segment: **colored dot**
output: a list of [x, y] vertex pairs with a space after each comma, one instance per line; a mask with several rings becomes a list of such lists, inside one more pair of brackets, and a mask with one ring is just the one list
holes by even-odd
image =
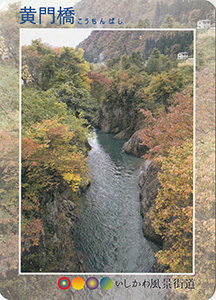
[[72, 281], [72, 287], [77, 290], [81, 290], [85, 285], [85, 282], [83, 278], [79, 277], [75, 277]]
[[100, 284], [101, 288], [105, 289], [103, 290], [108, 290], [112, 288], [113, 284], [112, 278], [111, 280], [109, 277], [105, 277], [101, 279]]
[[99, 283], [97, 279], [98, 278], [93, 277], [89, 277], [91, 278], [88, 278], [86, 282], [86, 286], [91, 290], [93, 290], [97, 288], [99, 284]]
[[69, 288], [70, 286], [70, 280], [66, 277], [62, 277], [58, 280], [58, 284], [59, 288], [65, 290]]

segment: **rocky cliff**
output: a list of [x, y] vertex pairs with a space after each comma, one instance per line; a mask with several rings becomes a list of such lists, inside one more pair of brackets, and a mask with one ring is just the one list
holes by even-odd
[[[148, 214], [152, 208], [155, 204], [155, 200], [157, 196], [158, 191], [161, 186], [159, 181], [157, 175], [159, 168], [155, 166], [150, 160], [146, 160], [143, 165], [140, 175], [139, 181], [139, 185], [141, 189], [140, 195], [141, 207], [141, 212], [143, 219], [142, 229], [145, 237], [150, 241], [157, 244], [162, 250], [169, 249], [171, 246], [169, 239], [163, 239], [160, 235], [156, 233]], [[166, 271], [167, 267], [166, 265], [163, 265], [158, 262], [157, 261], [150, 271], [154, 273], [162, 273]], [[159, 250], [157, 248], [156, 252]]]
[[[130, 139], [134, 133], [142, 128], [144, 124], [144, 120], [139, 112], [131, 105], [127, 106], [127, 105], [108, 103], [102, 103], [99, 115], [99, 126], [102, 132], [109, 133], [113, 133], [115, 134], [114, 138], [119, 139]], [[133, 146], [139, 148], [140, 151], [142, 147], [136, 143], [135, 146], [133, 142], [137, 142], [137, 140], [133, 138], [129, 143], [130, 149], [129, 147], [125, 148], [125, 152], [133, 154], [139, 156], [143, 152], [137, 151], [138, 155], [132, 150]]]
[[152, 162], [150, 160], [146, 160], [143, 165], [140, 175], [139, 181], [139, 185], [141, 189], [140, 197], [141, 203], [141, 213], [143, 217], [143, 223], [142, 227], [145, 237], [150, 240], [160, 245], [162, 245], [162, 240], [161, 236], [156, 233], [150, 219], [149, 220], [148, 214], [155, 203], [155, 199], [157, 195], [158, 190], [160, 187], [160, 183], [158, 179], [157, 178], [158, 168], [154, 166]]
[[120, 106], [114, 106], [110, 107], [106, 105], [103, 105], [100, 111], [99, 120], [99, 125], [102, 132], [109, 133], [114, 133], [116, 134], [115, 138], [124, 139], [128, 139], [132, 134], [136, 125], [134, 121], [134, 111], [128, 109]]
[[[77, 206], [71, 196], [71, 191], [69, 188], [64, 190], [57, 190], [48, 193], [43, 196], [43, 213], [41, 216], [41, 222], [42, 228], [40, 236], [39, 248], [34, 249], [34, 254], [37, 254], [38, 260], [34, 259], [35, 260], [28, 259], [25, 263], [25, 259], [22, 263], [22, 271], [29, 271], [29, 264], [33, 264], [34, 271], [47, 272], [82, 272], [83, 268], [80, 255], [78, 254], [74, 244], [73, 237], [76, 230], [76, 225], [77, 219], [76, 212]], [[23, 258], [25, 258], [25, 254], [24, 254]]]

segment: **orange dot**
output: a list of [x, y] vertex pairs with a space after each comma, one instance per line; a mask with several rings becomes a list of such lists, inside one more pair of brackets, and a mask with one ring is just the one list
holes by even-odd
[[83, 278], [79, 277], [75, 277], [72, 281], [72, 287], [77, 290], [81, 290], [85, 285], [85, 282]]

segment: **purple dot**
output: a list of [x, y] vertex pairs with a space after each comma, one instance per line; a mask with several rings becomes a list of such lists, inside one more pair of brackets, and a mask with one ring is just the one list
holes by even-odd
[[86, 282], [86, 286], [91, 290], [93, 290], [97, 288], [99, 284], [99, 280], [98, 282], [97, 278], [93, 277], [89, 277], [91, 278], [88, 278]]

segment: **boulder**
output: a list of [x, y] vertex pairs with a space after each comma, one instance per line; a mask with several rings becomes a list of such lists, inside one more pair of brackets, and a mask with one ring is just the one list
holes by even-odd
[[126, 153], [134, 155], [140, 157], [145, 154], [148, 149], [148, 147], [144, 145], [140, 144], [142, 143], [142, 140], [140, 138], [140, 134], [141, 130], [139, 130], [135, 132], [127, 142], [123, 145], [123, 149]]

